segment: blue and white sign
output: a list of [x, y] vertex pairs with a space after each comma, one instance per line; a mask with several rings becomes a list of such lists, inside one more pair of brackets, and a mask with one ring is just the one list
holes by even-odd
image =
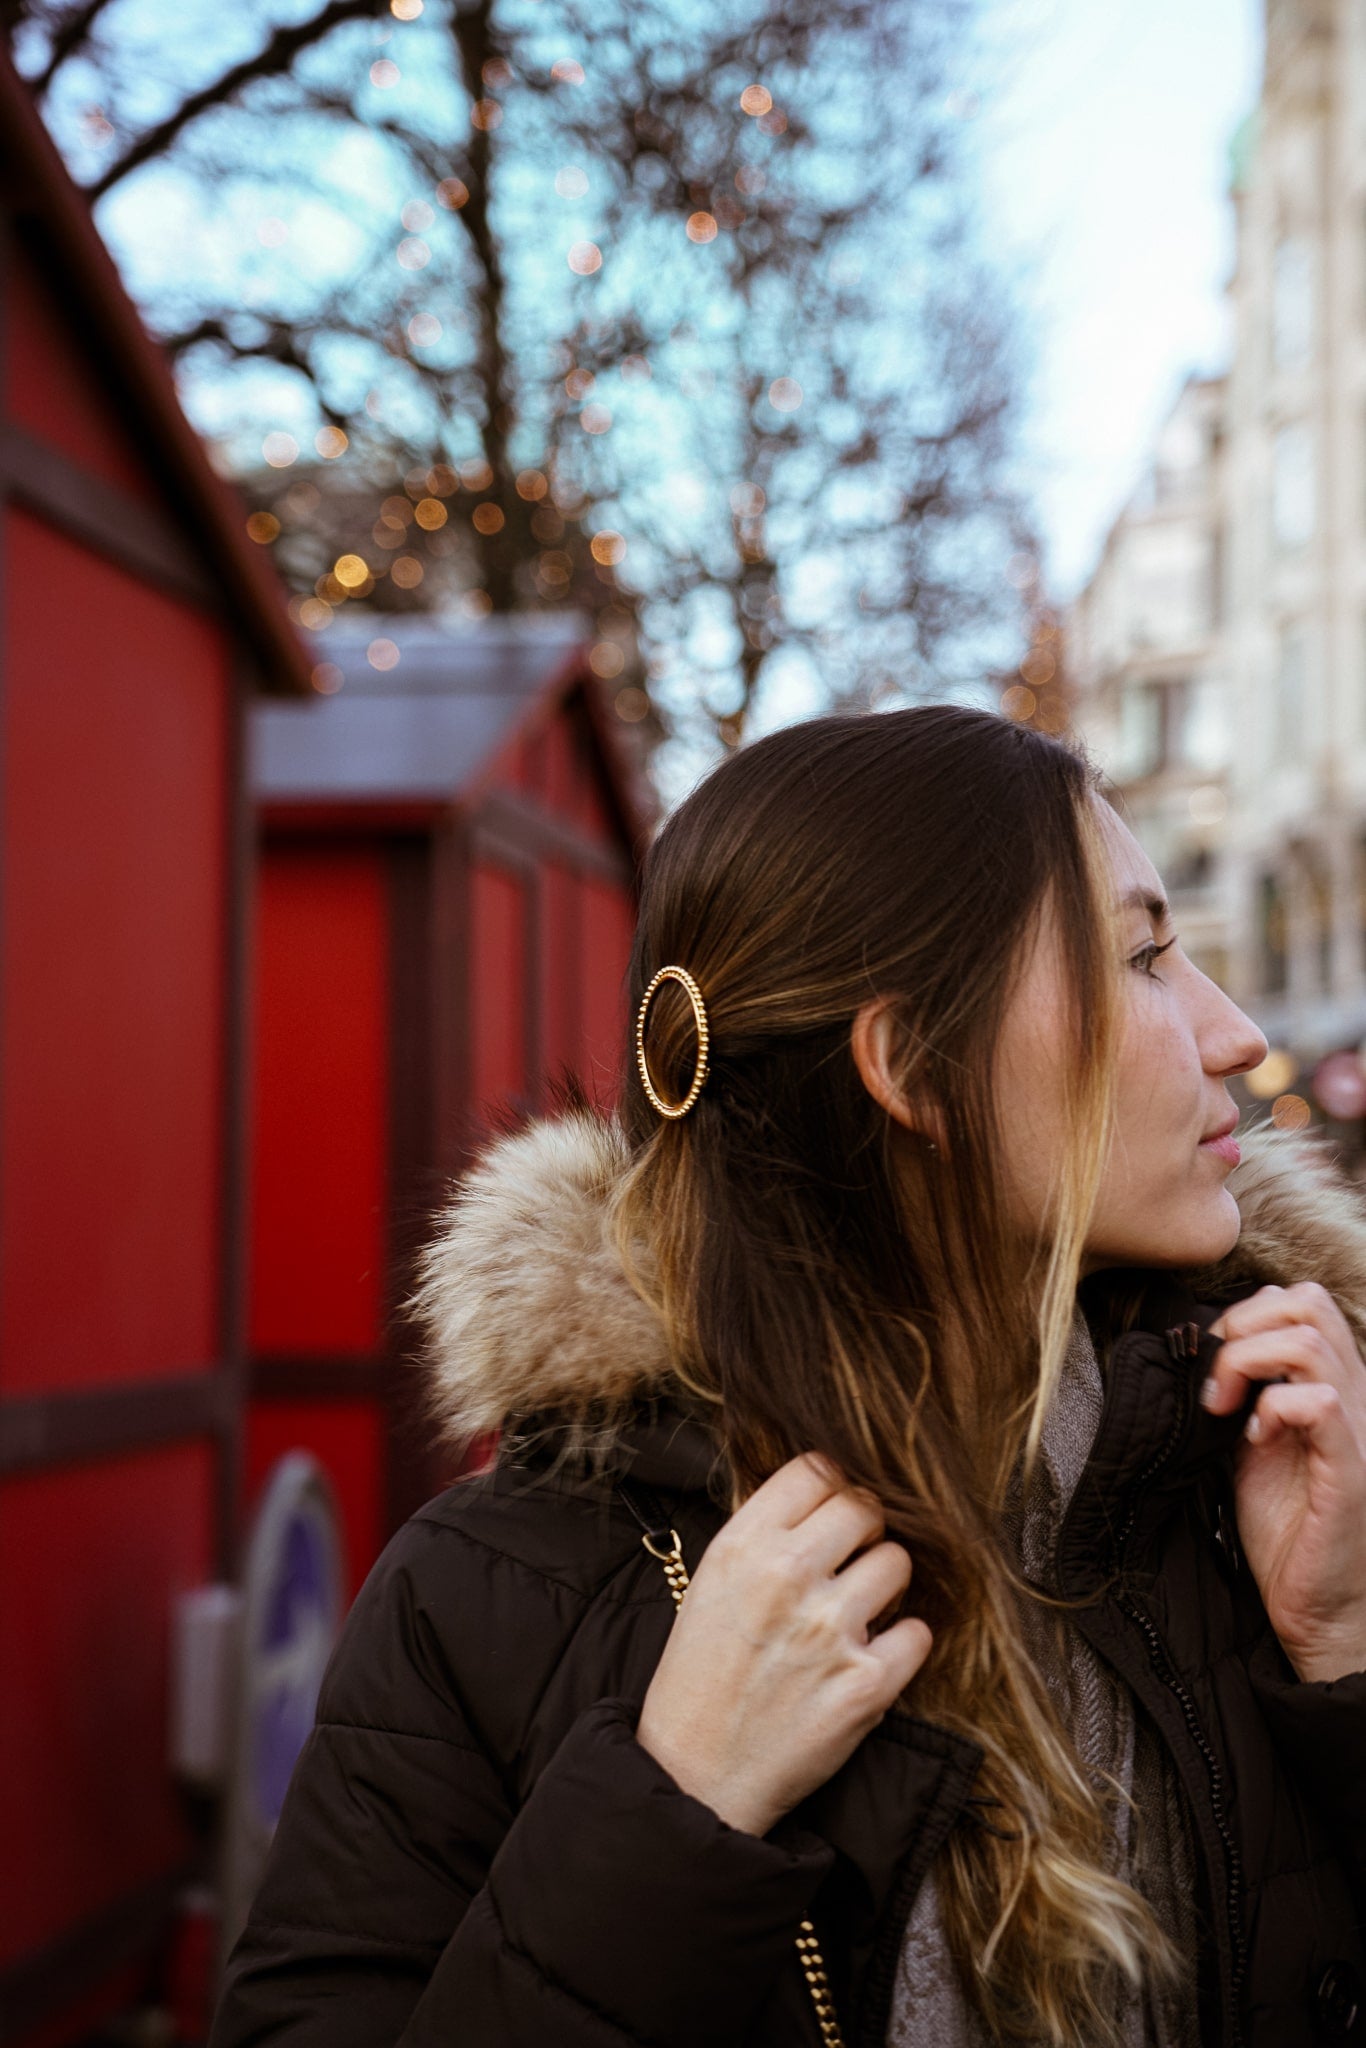
[[341, 1537], [334, 1497], [323, 1470], [312, 1456], [299, 1450], [282, 1458], [268, 1481], [255, 1518], [244, 1573], [240, 1669], [233, 1766], [228, 1795], [224, 1851], [223, 1930], [225, 1956], [245, 1920], [295, 1764], [314, 1722], [319, 1687], [341, 1623], [343, 1570]]

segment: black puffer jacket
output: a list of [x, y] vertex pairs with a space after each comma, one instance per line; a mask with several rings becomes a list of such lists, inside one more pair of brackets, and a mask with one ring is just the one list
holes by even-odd
[[[913, 1717], [889, 1714], [833, 1779], [761, 1841], [736, 1831], [680, 1790], [633, 1738], [635, 1719], [674, 1615], [661, 1565], [643, 1548], [638, 1520], [668, 1519], [693, 1570], [720, 1523], [712, 1441], [671, 1397], [658, 1337], [621, 1281], [601, 1234], [601, 1196], [617, 1157], [610, 1135], [585, 1124], [546, 1127], [502, 1146], [449, 1231], [438, 1317], [447, 1405], [465, 1426], [496, 1413], [628, 1401], [615, 1458], [627, 1488], [511, 1465], [454, 1487], [401, 1530], [365, 1585], [333, 1662], [250, 1923], [233, 1956], [211, 2048], [541, 2048], [785, 2048], [822, 2039], [793, 1942], [803, 1916], [814, 1920], [847, 2048], [882, 2048], [903, 1927], [920, 1882], [950, 1829], [975, 1823], [973, 1746]], [[1236, 1541], [1227, 1463], [1240, 1420], [1209, 1418], [1194, 1399], [1213, 1347], [1201, 1331], [1215, 1310], [1154, 1275], [1145, 1290], [1141, 1324], [1112, 1349], [1100, 1432], [1062, 1533], [1060, 1565], [1088, 1636], [1122, 1673], [1171, 1746], [1193, 1811], [1202, 1896], [1202, 2038], [1223, 2048], [1302, 2048], [1365, 2038], [1366, 1675], [1301, 1686], [1283, 1659]], [[1350, 1199], [1289, 1153], [1251, 1159], [1243, 1175], [1244, 1244], [1214, 1282], [1227, 1296], [1265, 1279], [1322, 1278], [1359, 1324], [1366, 1299], [1366, 1230]]]

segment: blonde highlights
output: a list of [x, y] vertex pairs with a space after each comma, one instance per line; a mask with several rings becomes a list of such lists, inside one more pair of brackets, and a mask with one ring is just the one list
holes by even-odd
[[[1027, 1646], [1023, 1588], [1000, 1532], [1009, 1494], [1032, 1469], [1071, 1333], [1086, 1234], [1109, 1143], [1120, 950], [1094, 793], [1085, 765], [1064, 746], [987, 714], [942, 706], [789, 727], [741, 751], [696, 790], [665, 827], [648, 864], [631, 979], [632, 1015], [662, 965], [681, 961], [705, 991], [711, 1034], [709, 1080], [685, 1119], [666, 1124], [629, 1079], [623, 1112], [632, 1160], [614, 1195], [618, 1246], [664, 1323], [673, 1364], [725, 1444], [735, 1506], [798, 1451], [818, 1449], [875, 1498], [916, 1561], [912, 1607], [935, 1629], [935, 1650], [910, 1690], [912, 1711], [968, 1735], [984, 1751], [976, 1791], [992, 1821], [953, 1831], [937, 1871], [945, 1927], [967, 1994], [996, 2041], [1093, 2048], [1116, 2039], [1116, 1982], [1174, 1961], [1150, 1909], [1110, 1868], [1111, 1814], [1084, 1772]], [[1053, 1187], [1026, 1242], [1006, 1216], [994, 1059], [1004, 1017], [1046, 920], [1066, 977], [1065, 1125]], [[889, 1005], [899, 1050], [897, 1084], [907, 1104], [933, 1107], [936, 1147], [883, 1112], [861, 1082], [849, 1045], [852, 1019], [870, 998]], [[648, 1067], [670, 1102], [687, 1094], [696, 1041], [684, 992], [665, 981], [650, 1004]]]

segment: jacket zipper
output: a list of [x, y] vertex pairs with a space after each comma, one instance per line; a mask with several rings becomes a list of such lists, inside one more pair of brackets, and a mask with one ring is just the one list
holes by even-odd
[[[1228, 2018], [1233, 2048], [1241, 2048], [1243, 2038], [1238, 2002], [1246, 1972], [1247, 1950], [1242, 1911], [1242, 1860], [1229, 1822], [1226, 1790], [1218, 1759], [1202, 1727], [1194, 1699], [1173, 1670], [1159, 1628], [1145, 1609], [1128, 1592], [1116, 1591], [1116, 1604], [1143, 1634], [1154, 1673], [1178, 1703], [1189, 1734], [1206, 1766], [1214, 1821], [1227, 1860], [1226, 1905], [1233, 1957], [1230, 1979], [1231, 1998]], [[1115, 1570], [1122, 1577], [1127, 1547], [1135, 1524], [1143, 1491], [1173, 1455], [1187, 1424], [1187, 1404], [1179, 1402], [1177, 1418], [1165, 1442], [1135, 1482], [1130, 1509], [1114, 1545]], [[1193, 1355], [1187, 1334], [1196, 1328], [1191, 1325], [1165, 1332], [1167, 1344], [1175, 1359]]]

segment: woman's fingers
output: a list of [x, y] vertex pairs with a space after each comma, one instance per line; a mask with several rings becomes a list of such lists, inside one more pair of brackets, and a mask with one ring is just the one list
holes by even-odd
[[1231, 1413], [1243, 1404], [1251, 1384], [1280, 1378], [1337, 1384], [1346, 1377], [1346, 1368], [1335, 1347], [1316, 1325], [1293, 1321], [1245, 1335], [1227, 1337], [1201, 1390], [1200, 1400], [1212, 1413]]
[[1299, 1433], [1308, 1448], [1318, 1452], [1330, 1465], [1345, 1465], [1355, 1452], [1355, 1441], [1347, 1421], [1339, 1392], [1334, 1386], [1321, 1382], [1298, 1381], [1264, 1388], [1243, 1432], [1248, 1443], [1263, 1450], [1290, 1433]]
[[903, 1545], [888, 1540], [863, 1553], [835, 1575], [834, 1585], [838, 1592], [841, 1614], [856, 1628], [867, 1627], [883, 1609], [903, 1596], [912, 1579], [912, 1559]]
[[933, 1644], [933, 1635], [928, 1625], [917, 1617], [906, 1617], [870, 1640], [865, 1653], [881, 1665], [886, 1683], [886, 1698], [888, 1704], [900, 1694], [925, 1663]]
[[856, 1551], [880, 1536], [885, 1528], [885, 1517], [881, 1508], [863, 1494], [845, 1488], [820, 1503], [802, 1521], [790, 1539], [799, 1554], [815, 1572], [835, 1572]]
[[823, 1502], [844, 1488], [844, 1481], [832, 1463], [820, 1453], [810, 1451], [793, 1458], [770, 1475], [743, 1504], [732, 1519], [732, 1526], [743, 1517], [745, 1527], [753, 1534], [763, 1529], [794, 1529]]

